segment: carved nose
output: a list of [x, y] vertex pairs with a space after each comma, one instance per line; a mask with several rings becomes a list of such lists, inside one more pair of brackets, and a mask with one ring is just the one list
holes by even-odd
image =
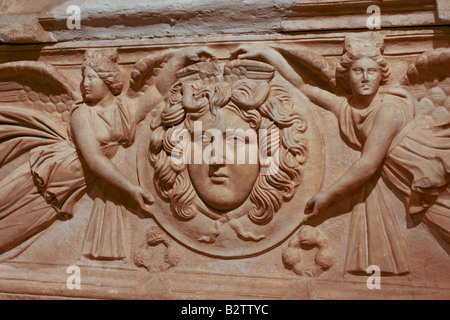
[[212, 147], [211, 153], [210, 154], [209, 165], [217, 165], [222, 164], [220, 157], [216, 156], [219, 154], [216, 152], [216, 148]]
[[368, 80], [368, 73], [367, 72], [363, 72], [363, 80], [362, 78], [363, 82], [367, 82]]
[[220, 165], [225, 165], [224, 157], [224, 153], [221, 154], [220, 150], [218, 148], [215, 143], [212, 143], [211, 148], [210, 156], [209, 161], [209, 165], [215, 166]]

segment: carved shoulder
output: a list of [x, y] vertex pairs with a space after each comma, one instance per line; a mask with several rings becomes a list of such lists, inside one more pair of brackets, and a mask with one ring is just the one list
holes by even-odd
[[92, 129], [89, 125], [89, 116], [90, 118], [88, 107], [84, 106], [80, 106], [72, 111], [70, 119], [70, 127], [73, 138], [77, 141], [83, 140], [89, 132], [93, 135]]
[[402, 128], [406, 125], [406, 118], [403, 109], [397, 103], [393, 102], [384, 102], [378, 109], [375, 118], [374, 124], [371, 130], [371, 136], [384, 136], [383, 140], [386, 139], [392, 140], [396, 134], [398, 134]]

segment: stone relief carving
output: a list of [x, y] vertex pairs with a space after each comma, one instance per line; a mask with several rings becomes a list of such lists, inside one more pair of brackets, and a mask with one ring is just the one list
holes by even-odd
[[[306, 201], [306, 194], [319, 188], [323, 162], [321, 135], [308, 100], [287, 82], [275, 74], [275, 69], [269, 64], [257, 61], [231, 58], [223, 64], [214, 59], [197, 63], [177, 71], [178, 80], [152, 117], [148, 121], [147, 132], [140, 134], [137, 159], [139, 179], [143, 186], [158, 195], [153, 216], [164, 229], [175, 238], [191, 248], [211, 256], [241, 258], [264, 251], [284, 240], [300, 226], [305, 215], [297, 209], [287, 209], [285, 204], [293, 206]], [[312, 180], [313, 176], [320, 177], [307, 184], [303, 183], [305, 176]]]
[[[149, 272], [166, 270], [177, 265], [181, 258], [178, 251], [174, 245], [172, 240], [158, 227], [151, 227], [148, 231], [145, 239], [137, 249], [134, 255], [134, 262], [137, 266], [146, 268]], [[165, 247], [164, 253], [158, 255], [153, 248], [161, 244]], [[163, 255], [163, 258], [159, 257]]]
[[[241, 59], [255, 59], [265, 61], [276, 67], [278, 71], [304, 92], [316, 105], [334, 113], [338, 120], [342, 137], [348, 144], [361, 152], [361, 157], [349, 168], [347, 172], [330, 187], [313, 196], [306, 204], [305, 212], [311, 216], [318, 214], [334, 202], [347, 195], [351, 195], [353, 209], [350, 227], [345, 270], [351, 273], [365, 273], [369, 265], [378, 265], [384, 274], [404, 274], [410, 271], [405, 245], [393, 212], [392, 197], [396, 196], [402, 200], [408, 213], [424, 222], [436, 231], [438, 235], [448, 243], [449, 239], [449, 144], [448, 67], [449, 49], [439, 49], [424, 53], [410, 67], [405, 77], [399, 85], [387, 85], [390, 72], [383, 54], [383, 40], [372, 33], [370, 37], [347, 36], [344, 53], [336, 70], [336, 78], [328, 78], [328, 84], [335, 84], [334, 89], [329, 91], [305, 83], [299, 74], [287, 63], [283, 56], [292, 55], [305, 64], [314, 63], [318, 71], [326, 64], [320, 57], [302, 52], [288, 52], [265, 47], [243, 46], [236, 51]], [[329, 75], [328, 68], [323, 67], [320, 76]]]
[[124, 259], [125, 255], [124, 248], [126, 233], [123, 217], [123, 207], [133, 202], [137, 203], [140, 211], [149, 212], [153, 197], [141, 187], [135, 184], [110, 160], [121, 146], [125, 148], [134, 143], [136, 126], [160, 101], [165, 93], [164, 88], [172, 86], [174, 70], [180, 69], [191, 59], [198, 59], [198, 55], [209, 54], [205, 51], [185, 49], [175, 54], [168, 54], [157, 60], [160, 64], [170, 60], [165, 69], [153, 78], [154, 86], [138, 94], [122, 94], [122, 83], [116, 62], [118, 53], [113, 50], [87, 51], [83, 67], [82, 95], [69, 85], [65, 77], [54, 68], [39, 62], [19, 62], [7, 63], [1, 66], [1, 89], [0, 100], [12, 105], [0, 107], [1, 123], [1, 167], [25, 153], [29, 153], [29, 161], [14, 170], [2, 180], [0, 187], [1, 193], [0, 247], [2, 254], [16, 247], [26, 240], [38, 234], [58, 219], [70, 219], [76, 203], [89, 187], [95, 186], [99, 191], [93, 206], [83, 247], [83, 254], [93, 259], [106, 260]]
[[[124, 222], [125, 209], [154, 220], [159, 227], [152, 227], [134, 255], [135, 265], [151, 271], [161, 271], [177, 265], [181, 258], [173, 243], [177, 242], [197, 253], [216, 258], [243, 259], [267, 252], [291, 238], [281, 257], [284, 266], [299, 275], [316, 277], [332, 267], [336, 259], [328, 239], [311, 223], [331, 204], [346, 196], [352, 196], [352, 212], [345, 266], [348, 273], [366, 273], [368, 265], [377, 264], [383, 273], [401, 275], [410, 273], [407, 252], [392, 205], [393, 196], [401, 199], [411, 217], [429, 225], [445, 242], [449, 242], [449, 117], [448, 49], [437, 49], [420, 56], [397, 86], [389, 82], [389, 68], [383, 55], [382, 38], [358, 39], [347, 36], [343, 55], [335, 71], [318, 53], [257, 45], [243, 45], [230, 54], [229, 58], [220, 60], [207, 48], [192, 48], [149, 55], [133, 66], [128, 92], [122, 92], [123, 83], [117, 64], [117, 52], [113, 50], [87, 50], [82, 68], [83, 79], [80, 92], [55, 68], [40, 62], [14, 62], [0, 65], [0, 168], [26, 155], [27, 159], [0, 181], [0, 254], [18, 254], [55, 221], [71, 219], [76, 202], [92, 187], [96, 191], [81, 254], [93, 260], [120, 260], [126, 258], [128, 230]], [[340, 179], [327, 189], [322, 189], [325, 161], [322, 134], [316, 115], [317, 106], [329, 111], [338, 119], [341, 136], [348, 145], [362, 152], [361, 156]], [[137, 183], [123, 173], [125, 169], [111, 160], [119, 148], [128, 148], [137, 143], [136, 165]], [[317, 85], [306, 84], [302, 77], [302, 68], [316, 75]], [[153, 253], [164, 247], [164, 259]]]
[[[329, 245], [329, 241], [318, 229], [308, 225], [303, 225], [298, 232], [289, 242], [288, 247], [282, 252], [282, 260], [287, 269], [292, 269], [295, 274], [311, 277], [316, 277], [329, 269], [333, 266], [335, 259], [334, 254]], [[316, 248], [319, 250], [312, 250]]]

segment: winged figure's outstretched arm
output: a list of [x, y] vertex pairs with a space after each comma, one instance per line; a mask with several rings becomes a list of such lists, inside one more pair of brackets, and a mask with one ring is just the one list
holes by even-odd
[[209, 49], [201, 47], [189, 48], [161, 53], [152, 54], [136, 63], [131, 75], [130, 85], [130, 89], [128, 93], [129, 101], [135, 106], [136, 112], [136, 121], [139, 122], [143, 120], [151, 110], [153, 110], [163, 99], [177, 79], [176, 75], [177, 71], [192, 63], [207, 59], [215, 58], [215, 55]]
[[337, 116], [342, 98], [329, 91], [305, 83], [301, 76], [295, 71], [282, 54], [273, 48], [267, 46], [253, 45], [242, 45], [235, 50], [232, 54], [235, 55], [237, 54], [239, 59], [249, 59], [262, 60], [274, 66], [281, 75], [287, 80], [302, 91], [312, 102], [321, 107], [332, 112]]

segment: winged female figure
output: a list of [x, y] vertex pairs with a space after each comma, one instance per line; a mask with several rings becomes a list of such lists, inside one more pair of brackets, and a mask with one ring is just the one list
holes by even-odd
[[150, 215], [153, 197], [140, 186], [125, 175], [123, 169], [112, 161], [120, 146], [126, 148], [133, 144], [137, 126], [162, 100], [166, 92], [176, 80], [175, 72], [203, 56], [213, 56], [204, 49], [190, 48], [151, 55], [137, 62], [131, 76], [130, 90], [123, 94], [123, 83], [117, 63], [117, 52], [113, 50], [87, 50], [82, 68], [81, 95], [57, 69], [42, 62], [11, 62], [0, 65], [0, 168], [8, 173], [0, 182], [0, 254], [13, 250], [18, 251], [35, 240], [41, 232], [57, 220], [66, 220], [73, 216], [75, 205], [91, 186], [96, 186], [99, 191], [94, 201], [83, 246], [83, 254], [93, 259], [123, 259], [126, 255], [124, 244], [125, 233], [123, 208], [132, 198], [140, 210]]
[[[410, 271], [404, 241], [400, 231], [392, 200], [395, 195], [402, 201], [410, 215], [419, 217], [445, 241], [450, 243], [450, 128], [449, 99], [450, 89], [448, 85], [450, 49], [438, 49], [422, 54], [410, 68], [399, 86], [387, 86], [390, 75], [389, 67], [383, 55], [384, 42], [376, 36], [366, 40], [346, 37], [344, 53], [336, 69], [334, 78], [325, 59], [314, 53], [247, 45], [242, 46], [235, 51], [239, 58], [264, 60], [275, 66], [282, 75], [301, 90], [314, 104], [332, 112], [337, 117], [341, 134], [346, 143], [361, 152], [360, 158], [331, 186], [312, 197], [306, 205], [305, 214], [316, 215], [332, 203], [347, 195], [351, 195], [353, 206], [345, 270], [351, 273], [365, 273], [369, 265], [379, 265], [382, 272], [390, 274], [404, 274]], [[317, 73], [316, 79], [326, 80], [330, 90], [307, 84], [299, 73], [285, 60], [294, 57], [300, 67], [308, 65]]]

